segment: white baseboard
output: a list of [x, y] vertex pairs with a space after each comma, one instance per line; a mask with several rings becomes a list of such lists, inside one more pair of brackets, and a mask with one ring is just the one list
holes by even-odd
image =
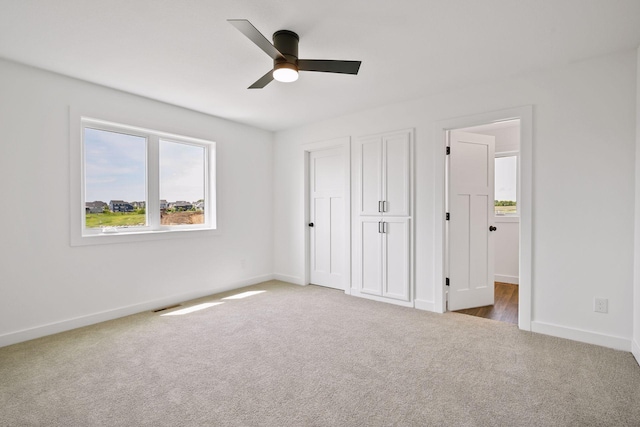
[[351, 296], [353, 296], [380, 302], [388, 303], [405, 307], [414, 307], [414, 303], [410, 301], [405, 301], [373, 295], [366, 294], [361, 292], [355, 288], [351, 288]]
[[640, 342], [639, 344], [636, 340], [632, 340], [632, 353], [634, 356], [639, 365], [640, 365]]
[[438, 312], [435, 308], [435, 303], [432, 301], [423, 300], [419, 299], [416, 299], [414, 305], [416, 309], [425, 310], [425, 311]]
[[517, 276], [502, 275], [498, 274], [494, 274], [494, 281], [499, 282], [513, 284], [519, 285], [519, 277]]
[[266, 275], [256, 276], [250, 278], [235, 282], [234, 282], [226, 287], [229, 288], [222, 291], [215, 291], [215, 293], [219, 293], [240, 288], [242, 287], [249, 286], [276, 279], [273, 274], [264, 274]]
[[556, 325], [535, 321], [531, 321], [531, 331], [534, 332], [557, 337], [601, 346], [629, 352], [631, 350], [632, 344], [630, 339], [608, 335]]
[[306, 285], [306, 284], [302, 278], [295, 276], [286, 275], [277, 273], [272, 276], [276, 280], [301, 285]]
[[231, 283], [225, 285], [214, 289], [204, 289], [181, 294], [174, 295], [114, 309], [38, 326], [9, 333], [0, 336], [0, 347], [6, 346], [66, 331], [126, 316], [160, 308], [166, 306], [184, 302], [190, 300], [236, 289], [274, 279], [274, 275], [263, 275], [254, 277]]

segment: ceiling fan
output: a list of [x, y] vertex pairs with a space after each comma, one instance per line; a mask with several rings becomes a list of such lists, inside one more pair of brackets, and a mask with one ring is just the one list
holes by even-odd
[[273, 68], [248, 88], [251, 89], [259, 89], [263, 88], [274, 79], [283, 82], [292, 82], [298, 79], [298, 71], [308, 71], [338, 73], [357, 75], [362, 61], [323, 60], [313, 59], [298, 59], [298, 50], [299, 36], [294, 32], [287, 30], [279, 30], [273, 34], [273, 45], [246, 19], [229, 19], [228, 21], [254, 43], [270, 56], [274, 62]]

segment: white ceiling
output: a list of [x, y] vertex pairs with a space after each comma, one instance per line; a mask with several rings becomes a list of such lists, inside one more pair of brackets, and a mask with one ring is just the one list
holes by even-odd
[[[640, 45], [640, 0], [257, 0], [0, 0], [0, 57], [5, 58], [269, 130], [279, 130], [382, 105], [563, 64]], [[229, 19], [249, 19], [269, 40], [274, 31], [285, 28], [300, 34], [300, 58], [363, 60], [358, 76], [303, 72], [296, 83], [273, 82], [260, 91], [246, 88], [271, 68], [272, 60], [229, 23]]]

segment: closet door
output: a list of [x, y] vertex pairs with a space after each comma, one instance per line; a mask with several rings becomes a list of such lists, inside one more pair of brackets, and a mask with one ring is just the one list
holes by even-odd
[[382, 173], [383, 169], [382, 148], [382, 142], [381, 138], [371, 138], [363, 140], [358, 146], [359, 163], [359, 215], [380, 215], [382, 206]]
[[411, 193], [410, 182], [410, 148], [411, 134], [408, 132], [393, 134], [383, 137], [382, 141], [383, 153], [382, 159], [383, 163], [383, 177], [382, 175], [383, 189], [382, 199], [384, 202], [384, 215], [397, 216], [410, 216], [410, 197]]
[[383, 255], [382, 236], [383, 238], [381, 218], [367, 217], [362, 217], [360, 221], [360, 228], [359, 232], [360, 236], [359, 251], [361, 259], [359, 264], [361, 281], [360, 288], [361, 292], [373, 295], [382, 295], [383, 283], [383, 265], [382, 261]]
[[412, 160], [413, 130], [404, 130], [359, 138], [353, 147], [354, 176], [358, 207], [354, 211], [353, 241], [354, 291], [363, 296], [370, 296], [404, 305], [410, 305], [412, 298], [412, 187]]
[[394, 218], [370, 217], [360, 219], [361, 245], [359, 249], [361, 256], [360, 270], [361, 284], [360, 291], [367, 294], [387, 297], [404, 301], [408, 301], [410, 297], [410, 218]]
[[410, 218], [383, 218], [382, 234], [383, 238], [383, 256], [382, 260], [383, 270], [383, 291], [382, 295], [386, 297], [405, 301], [409, 301], [410, 297]]

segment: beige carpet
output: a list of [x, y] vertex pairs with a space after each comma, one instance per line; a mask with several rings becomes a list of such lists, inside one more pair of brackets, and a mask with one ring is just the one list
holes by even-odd
[[[640, 426], [640, 369], [630, 353], [520, 331], [513, 325], [452, 313], [440, 315], [347, 296], [342, 292], [314, 286], [302, 287], [275, 281], [191, 302], [180, 308], [202, 303], [224, 302], [180, 317], [148, 312], [0, 349], [0, 426], [416, 426], [439, 425], [472, 426]], [[240, 299], [221, 299], [235, 293], [260, 290], [267, 291]]]

